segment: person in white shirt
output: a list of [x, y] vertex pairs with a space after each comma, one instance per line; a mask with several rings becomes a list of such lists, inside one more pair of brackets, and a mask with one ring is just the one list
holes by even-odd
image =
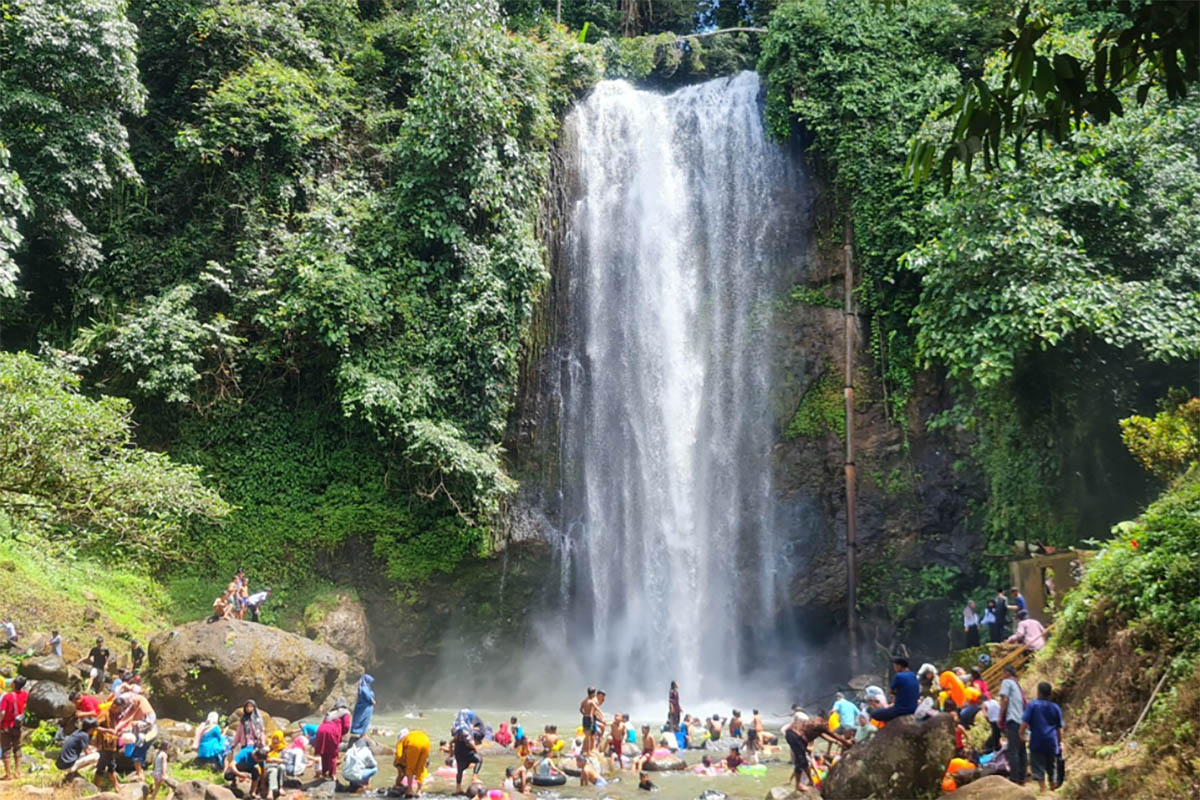
[[259, 622], [259, 613], [265, 600], [268, 598], [272, 591], [269, 587], [262, 591], [249, 595], [244, 602], [245, 607], [250, 613], [252, 621]]
[[62, 657], [62, 639], [57, 628], [51, 631], [51, 637], [47, 644], [47, 648], [50, 653], [60, 658]]
[[966, 634], [966, 647], [978, 647], [980, 643], [979, 630], [979, 619], [976, 609], [976, 604], [974, 600], [970, 600], [967, 605], [963, 610], [963, 627]]
[[378, 765], [370, 748], [369, 740], [364, 737], [355, 741], [346, 754], [343, 769], [343, 776], [350, 785], [351, 789], [360, 794], [368, 788], [370, 780], [378, 771]]

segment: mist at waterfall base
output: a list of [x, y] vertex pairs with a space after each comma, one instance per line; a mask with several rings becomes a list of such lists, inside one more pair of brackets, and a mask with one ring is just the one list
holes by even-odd
[[[800, 157], [768, 139], [762, 123], [760, 82], [754, 73], [744, 73], [661, 94], [638, 90], [624, 81], [604, 81], [569, 113], [564, 123], [559, 281], [564, 279], [569, 318], [561, 348], [561, 523], [552, 533], [557, 586], [548, 591], [544, 607], [530, 610], [537, 642], [518, 653], [508, 653], [468, 681], [477, 694], [489, 684], [514, 703], [577, 703], [586, 685], [606, 687], [615, 709], [664, 717], [669, 681], [679, 680], [688, 710], [727, 714], [732, 707], [786, 711], [827, 656], [805, 651], [787, 601], [788, 583], [802, 565], [804, 544], [812, 533], [793, 510], [783, 515], [773, 486], [771, 454], [781, 435], [777, 409], [772, 407], [773, 349], [785, 292], [805, 274], [812, 196]], [[477, 643], [450, 643], [444, 664], [464, 663]], [[462, 685], [453, 679], [438, 694]]]

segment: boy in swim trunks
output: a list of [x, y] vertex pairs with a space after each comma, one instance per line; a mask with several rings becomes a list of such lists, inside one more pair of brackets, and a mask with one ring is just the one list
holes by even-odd
[[622, 715], [618, 713], [614, 715], [610, 731], [610, 740], [612, 751], [612, 756], [615, 761], [618, 770], [623, 769], [623, 750], [625, 738], [625, 727]]
[[593, 743], [594, 727], [594, 716], [596, 689], [588, 686], [587, 695], [580, 705], [581, 721], [581, 726], [584, 738], [582, 751], [585, 755], [590, 752]]

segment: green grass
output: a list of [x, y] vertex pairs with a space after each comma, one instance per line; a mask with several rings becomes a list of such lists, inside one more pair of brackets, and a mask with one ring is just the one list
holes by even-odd
[[[167, 599], [161, 588], [151, 576], [124, 563], [92, 560], [81, 556], [60, 543], [47, 542], [25, 528], [16, 526], [0, 513], [0, 597], [5, 598], [5, 614], [10, 613], [23, 635], [59, 628], [65, 641], [85, 650], [96, 634], [143, 637], [163, 627]], [[89, 620], [85, 610], [90, 606], [97, 618]]]

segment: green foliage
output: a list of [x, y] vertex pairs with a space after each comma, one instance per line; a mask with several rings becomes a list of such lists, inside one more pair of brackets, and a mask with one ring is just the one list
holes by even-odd
[[203, 485], [199, 468], [175, 463], [166, 454], [150, 452], [133, 446], [129, 402], [115, 397], [88, 398], [78, 393], [79, 377], [46, 365], [27, 353], [0, 354], [0, 425], [6, 432], [0, 450], [0, 508], [13, 517], [39, 523], [49, 531], [91, 548], [119, 548], [126, 558], [171, 557], [175, 538], [198, 521], [216, 522], [227, 515], [230, 507], [213, 491]]
[[1146, 2], [1095, 3], [1093, 9], [1104, 9], [1108, 14], [1089, 14], [1092, 22], [1104, 24], [1093, 36], [1085, 59], [1049, 40], [1058, 25], [1039, 3], [1025, 2], [1004, 39], [1003, 66], [993, 81], [975, 77], [938, 116], [954, 118], [953, 129], [946, 144], [917, 137], [909, 156], [908, 169], [919, 182], [933, 170], [935, 157], [944, 186], [949, 189], [957, 162], [968, 176], [975, 157], [982, 156], [986, 170], [998, 168], [1011, 148], [1018, 165], [1022, 159], [1022, 148], [1036, 138], [1039, 145], [1046, 136], [1061, 144], [1069, 139], [1073, 128], [1088, 123], [1105, 124], [1124, 113], [1124, 102], [1144, 106], [1152, 88], [1163, 87], [1169, 100], [1186, 97], [1189, 84], [1200, 79], [1200, 5], [1194, 3]]
[[10, 152], [0, 140], [0, 298], [10, 298], [15, 296], [18, 267], [13, 255], [24, 239], [18, 229], [18, 220], [32, 210], [27, 191], [19, 176], [9, 169]]
[[818, 379], [810, 383], [801, 398], [800, 403], [784, 434], [789, 438], [803, 437], [814, 438], [834, 433], [843, 439], [845, 435], [845, 407], [842, 382], [839, 371], [831, 365], [826, 365], [825, 370]]
[[830, 176], [831, 188], [854, 221], [856, 265], [860, 278], [859, 307], [867, 322], [875, 364], [884, 394], [895, 417], [900, 420], [912, 390], [915, 354], [909, 320], [920, 282], [897, 267], [899, 257], [921, 238], [923, 204], [934, 195], [927, 186], [916, 190], [896, 166], [903, 160], [909, 138], [918, 130], [929, 109], [951, 96], [960, 82], [960, 70], [981, 69], [984, 56], [997, 35], [996, 16], [985, 4], [956, 3], [949, 0], [904, 4], [889, 12], [873, 1], [837, 2], [830, 0], [795, 0], [781, 4], [770, 17], [770, 33], [764, 37], [758, 71], [768, 79], [766, 118], [771, 135], [783, 141], [799, 130]]
[[[94, 205], [120, 183], [138, 179], [128, 152], [127, 132], [121, 117], [142, 113], [145, 94], [135, 66], [136, 27], [126, 19], [123, 0], [19, 0], [5, 5], [0, 23], [0, 142], [11, 151], [11, 168], [27, 186], [33, 213], [21, 209], [11, 171], [0, 185], [0, 209], [16, 207], [28, 220], [27, 239], [36, 240], [54, 254], [53, 266], [77, 270], [94, 269], [100, 261], [99, 243], [91, 226]], [[9, 233], [0, 238], [7, 247], [15, 244]], [[38, 282], [46, 280], [46, 275], [29, 276]], [[0, 225], [0, 231], [12, 228], [8, 221]]]
[[842, 308], [843, 302], [829, 295], [827, 287], [821, 288], [805, 285], [799, 285], [794, 287], [789, 296], [793, 302], [810, 306], [828, 308]]
[[1186, 394], [1179, 398], [1168, 398], [1161, 411], [1152, 418], [1136, 415], [1120, 420], [1122, 440], [1130, 451], [1143, 467], [1161, 479], [1169, 480], [1200, 460], [1200, 398], [1185, 399]]
[[[279, 391], [263, 394], [242, 405], [222, 404], [203, 416], [188, 417], [176, 435], [176, 452], [210, 472], [225, 497], [238, 506], [238, 512], [219, 530], [195, 530], [186, 548], [191, 560], [190, 571], [205, 576], [227, 576], [243, 566], [258, 584], [268, 585], [282, 593], [272, 597], [273, 612], [298, 616], [309, 596], [303, 590], [317, 576], [344, 581], [330, 566], [337, 560], [383, 561], [380, 570], [399, 580], [416, 580], [453, 567], [462, 556], [479, 552], [481, 533], [456, 515], [444, 496], [426, 501], [417, 496], [399, 452], [379, 442], [367, 426], [343, 416], [314, 390], [301, 394]], [[219, 577], [209, 584], [178, 579], [169, 584], [177, 614], [202, 614], [224, 581]]]
[[136, 376], [134, 393], [180, 403], [190, 400], [195, 384], [202, 378], [201, 367], [205, 362], [228, 364], [231, 349], [240, 341], [230, 333], [232, 321], [217, 313], [208, 321], [198, 320], [198, 312], [192, 301], [198, 288], [191, 284], [180, 284], [162, 295], [146, 298], [143, 305], [120, 315], [115, 323], [92, 325], [81, 332], [73, 346], [74, 352], [84, 355], [100, 355], [109, 362], [116, 373], [97, 379], [100, 386], [120, 385], [122, 376]]
[[1164, 655], [1172, 657], [1177, 677], [1185, 675], [1200, 652], [1200, 468], [1193, 466], [1135, 521], [1121, 523], [1113, 529], [1114, 536], [1088, 564], [1085, 576], [1078, 589], [1067, 596], [1060, 620], [1060, 636], [1064, 641], [1083, 642], [1091, 625], [1107, 626], [1107, 622], [1097, 616], [1116, 616], [1120, 624], [1146, 627], [1164, 642]]
[[889, 547], [887, 552], [864, 563], [858, 595], [859, 609], [863, 611], [873, 607], [881, 607], [894, 625], [903, 626], [916, 606], [924, 600], [943, 600], [953, 596], [961, 583], [962, 573], [953, 567], [933, 564], [918, 567], [896, 562], [894, 550]]
[[921, 297], [915, 313], [921, 355], [984, 387], [1011, 376], [1015, 365], [1035, 352], [1056, 347], [1085, 348], [1093, 338], [1164, 362], [1200, 354], [1200, 170], [1194, 146], [1200, 130], [1200, 102], [1194, 99], [1178, 107], [1141, 109], [1104, 128], [1086, 128], [1073, 135], [1069, 147], [1049, 147], [1029, 152], [1025, 170], [992, 176], [986, 183], [964, 183], [930, 209], [937, 234], [905, 255], [907, 266], [923, 275]]

